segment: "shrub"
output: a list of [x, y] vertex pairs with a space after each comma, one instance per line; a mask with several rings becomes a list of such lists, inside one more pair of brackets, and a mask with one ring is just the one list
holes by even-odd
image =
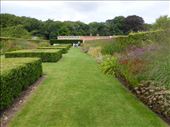
[[33, 84], [42, 74], [42, 63], [40, 59], [38, 58], [25, 58], [21, 59], [17, 58], [3, 58], [1, 61], [1, 66], [0, 83], [1, 85], [0, 90], [1, 94], [0, 103], [0, 110], [2, 110], [9, 106], [17, 96], [19, 96], [22, 90], [26, 89], [29, 85]]
[[52, 46], [42, 47], [38, 47], [38, 49], [61, 49], [63, 53], [67, 53], [68, 49], [72, 46], [69, 44], [65, 45], [67, 44], [63, 45]]
[[7, 58], [18, 57], [38, 57], [42, 59], [42, 62], [55, 62], [59, 60], [62, 56], [62, 50], [51, 50], [53, 49], [47, 50], [35, 49], [33, 50], [21, 50], [9, 52], [5, 53], [5, 57]]
[[102, 62], [100, 66], [101, 66], [101, 70], [106, 74], [109, 74], [114, 75], [118, 65], [117, 64], [117, 58], [112, 56], [111, 58], [111, 56], [107, 56], [103, 62]]
[[51, 45], [56, 44], [67, 44], [78, 43], [78, 42], [82, 43], [84, 41], [80, 40], [63, 40], [51, 39], [50, 42]]

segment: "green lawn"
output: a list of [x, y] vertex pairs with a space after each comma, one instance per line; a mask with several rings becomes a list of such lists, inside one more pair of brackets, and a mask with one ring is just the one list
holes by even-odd
[[107, 76], [102, 73], [98, 67], [97, 63], [90, 57], [83, 53], [79, 49], [71, 48], [67, 54], [57, 63], [44, 63], [43, 66], [44, 71], [46, 74], [46, 79], [38, 88], [29, 99], [27, 103], [23, 107], [17, 114], [10, 124], [10, 127], [165, 127], [167, 126], [156, 114], [151, 111], [139, 101], [128, 91], [119, 83], [117, 79], [116, 79], [111, 76]]

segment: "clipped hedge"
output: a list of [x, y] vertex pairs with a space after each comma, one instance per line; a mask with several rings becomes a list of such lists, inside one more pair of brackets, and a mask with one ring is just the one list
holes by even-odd
[[168, 32], [166, 31], [160, 30], [155, 31], [141, 32], [135, 33], [131, 33], [127, 36], [119, 36], [115, 37], [113, 41], [115, 43], [110, 43], [110, 45], [108, 45], [102, 46], [105, 48], [102, 48], [102, 54], [111, 54], [111, 55], [116, 52], [120, 53], [120, 52], [124, 51], [128, 48], [132, 46], [138, 46], [138, 47], [151, 43], [159, 42], [161, 40], [162, 36], [168, 36]]
[[55, 39], [51, 39], [50, 42], [51, 45], [56, 44], [71, 44], [80, 42], [81, 43], [84, 41], [80, 40], [61, 40]]
[[36, 81], [42, 74], [42, 64], [41, 59], [37, 58], [25, 58], [21, 59], [17, 58], [3, 58], [1, 61], [1, 66], [0, 83], [1, 87], [0, 88], [1, 95], [0, 102], [0, 110], [2, 110], [10, 106], [14, 99], [19, 96], [21, 92]]
[[42, 47], [38, 47], [38, 49], [58, 49], [62, 50], [62, 53], [67, 53], [67, 52], [71, 46], [70, 44], [66, 44], [64, 45], [60, 45], [54, 46]]
[[7, 58], [20, 57], [38, 57], [42, 59], [42, 62], [55, 62], [59, 60], [62, 56], [62, 50], [58, 50], [54, 49], [55, 50], [50, 49], [48, 50], [34, 49], [32, 50], [21, 50], [9, 52], [5, 53], [5, 57]]

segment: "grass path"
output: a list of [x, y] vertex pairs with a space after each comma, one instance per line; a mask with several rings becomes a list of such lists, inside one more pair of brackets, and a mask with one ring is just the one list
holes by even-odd
[[10, 123], [10, 127], [165, 127], [167, 126], [163, 121], [147, 108], [140, 102], [130, 93], [114, 78], [110, 76], [107, 76], [102, 73], [93, 59], [80, 51], [79, 49], [74, 49], [72, 48], [59, 62], [55, 63], [47, 63], [43, 64], [43, 68], [45, 73], [47, 77], [45, 81], [39, 86], [35, 93], [30, 97], [28, 101], [21, 110]]

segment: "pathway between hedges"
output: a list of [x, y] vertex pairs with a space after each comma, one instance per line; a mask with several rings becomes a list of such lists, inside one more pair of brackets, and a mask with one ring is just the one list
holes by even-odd
[[98, 67], [97, 63], [90, 57], [79, 50], [75, 48], [71, 48], [67, 54], [57, 63], [47, 63], [43, 64], [43, 69], [46, 74], [46, 79], [31, 96], [28, 101], [23, 107], [17, 114], [14, 118], [10, 124], [10, 127], [163, 127], [167, 126], [157, 115], [152, 112], [145, 106], [140, 102], [115, 79], [111, 76], [107, 76], [102, 73]]

